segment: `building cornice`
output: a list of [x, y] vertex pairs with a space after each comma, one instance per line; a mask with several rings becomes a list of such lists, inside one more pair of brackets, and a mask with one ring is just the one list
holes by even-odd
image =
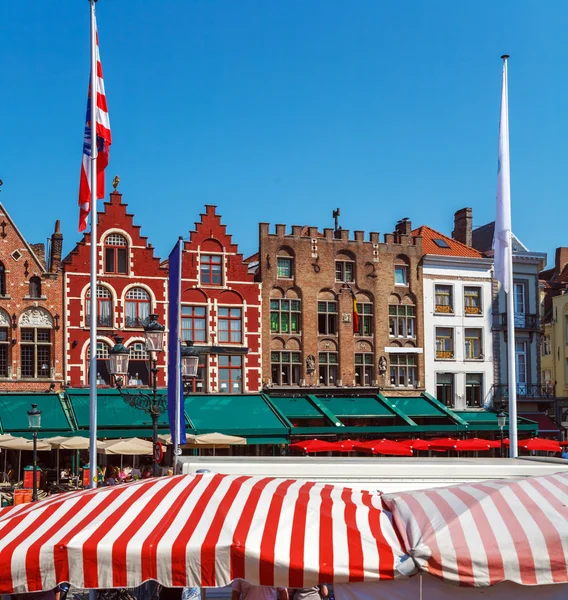
[[475, 267], [489, 269], [492, 265], [494, 260], [487, 258], [469, 257], [465, 257], [441, 255], [425, 255], [423, 258], [424, 262], [424, 266], [449, 265], [457, 265], [469, 267]]

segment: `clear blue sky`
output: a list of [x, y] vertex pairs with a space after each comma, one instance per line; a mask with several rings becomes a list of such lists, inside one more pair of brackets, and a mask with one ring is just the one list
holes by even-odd
[[[511, 53], [509, 68], [513, 217], [515, 233], [532, 250], [552, 253], [555, 246], [568, 245], [566, 189], [568, 122], [568, 3], [564, 0], [437, 1], [321, 0], [100, 0], [97, 5], [100, 45], [113, 137], [106, 190], [115, 174], [120, 174], [124, 199], [161, 257], [165, 257], [178, 235], [186, 235], [206, 203], [217, 203], [229, 230], [245, 255], [256, 251], [259, 221], [330, 226], [332, 209], [341, 206], [343, 228], [388, 232], [402, 216], [450, 234], [454, 210], [471, 205], [476, 226], [494, 219], [501, 53]], [[5, 181], [0, 198], [31, 242], [47, 238], [56, 217], [62, 220], [66, 252], [77, 242], [77, 199], [89, 66], [89, 8], [87, 0], [55, 0], [0, 3], [1, 96], [0, 177]]]

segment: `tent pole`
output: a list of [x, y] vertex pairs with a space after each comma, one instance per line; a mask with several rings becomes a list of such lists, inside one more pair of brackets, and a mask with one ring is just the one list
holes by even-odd
[[20, 481], [21, 465], [21, 457], [22, 451], [20, 450], [19, 449], [18, 467], [18, 482]]
[[59, 459], [59, 448], [57, 448], [56, 453], [57, 451], [56, 470], [57, 468], [56, 475], [56, 482], [58, 486], [60, 482], [60, 478]]

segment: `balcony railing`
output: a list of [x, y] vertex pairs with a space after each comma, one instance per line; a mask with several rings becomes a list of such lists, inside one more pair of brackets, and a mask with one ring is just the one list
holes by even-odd
[[[517, 396], [518, 399], [526, 399], [553, 398], [555, 397], [554, 386], [551, 385], [531, 384], [518, 383], [516, 386]], [[494, 400], [496, 401], [508, 399], [509, 394], [509, 386], [502, 384], [496, 384], [493, 386], [494, 392]]]
[[[535, 314], [528, 314], [524, 313], [522, 314], [515, 314], [514, 319], [515, 329], [530, 331], [539, 331], [539, 317]], [[493, 325], [494, 329], [507, 329], [508, 322], [507, 313], [493, 314]]]
[[[113, 322], [112, 315], [103, 316], [99, 314], [97, 317], [97, 327], [113, 327]], [[86, 326], [90, 326], [91, 322], [91, 318], [89, 314], [86, 317]]]

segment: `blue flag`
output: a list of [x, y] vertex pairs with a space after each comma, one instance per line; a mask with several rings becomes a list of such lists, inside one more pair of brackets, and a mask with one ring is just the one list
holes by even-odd
[[181, 331], [180, 327], [181, 309], [181, 278], [182, 240], [180, 239], [169, 256], [169, 278], [168, 282], [169, 300], [168, 312], [169, 322], [168, 353], [168, 406], [169, 426], [174, 446], [186, 443], [186, 436], [183, 389], [181, 367]]

